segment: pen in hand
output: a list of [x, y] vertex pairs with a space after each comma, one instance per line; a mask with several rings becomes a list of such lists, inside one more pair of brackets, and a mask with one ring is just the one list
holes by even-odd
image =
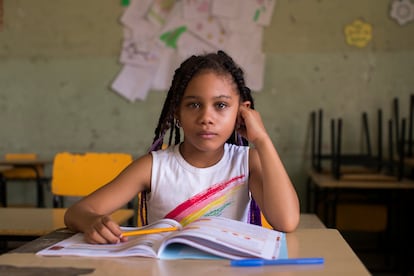
[[180, 229], [177, 227], [169, 227], [165, 228], [144, 229], [132, 231], [127, 231], [122, 233], [121, 236], [122, 237], [134, 236], [141, 235], [158, 233], [176, 231]]

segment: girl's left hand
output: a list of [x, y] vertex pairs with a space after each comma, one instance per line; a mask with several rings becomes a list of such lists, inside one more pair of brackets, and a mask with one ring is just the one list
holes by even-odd
[[254, 144], [260, 141], [260, 139], [267, 139], [268, 135], [263, 123], [259, 112], [248, 107], [243, 105], [241, 105], [239, 109], [239, 116], [238, 121], [236, 127], [236, 131], [250, 142]]

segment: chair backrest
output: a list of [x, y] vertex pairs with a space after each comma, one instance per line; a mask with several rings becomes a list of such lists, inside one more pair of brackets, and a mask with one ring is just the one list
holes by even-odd
[[74, 154], [66, 152], [62, 152], [55, 155], [53, 166], [51, 187], [53, 196], [73, 196], [77, 197], [81, 196], [85, 196], [89, 194], [113, 179], [134, 160], [130, 154], [122, 153], [94, 153], [90, 152], [83, 154]]
[[264, 227], [269, 229], [273, 229], [273, 228], [268, 221], [267, 221], [262, 212], [261, 213], [261, 217], [262, 227]]

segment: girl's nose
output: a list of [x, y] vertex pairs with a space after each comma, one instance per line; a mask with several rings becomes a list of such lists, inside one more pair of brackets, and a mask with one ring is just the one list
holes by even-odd
[[200, 110], [199, 117], [199, 122], [202, 124], [209, 124], [213, 122], [213, 114], [211, 108], [209, 108], [205, 107]]

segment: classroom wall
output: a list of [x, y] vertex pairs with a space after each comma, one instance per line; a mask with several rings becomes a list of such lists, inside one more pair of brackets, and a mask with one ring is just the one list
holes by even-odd
[[[128, 152], [136, 156], [145, 152], [149, 146], [165, 95], [165, 91], [151, 91], [145, 101], [130, 103], [109, 89], [109, 85], [121, 68], [118, 59], [122, 37], [122, 27], [118, 20], [123, 11], [120, 0], [109, 1], [95, 0], [3, 0], [4, 9], [3, 28], [0, 34], [0, 155], [9, 152], [36, 152], [43, 158], [52, 158], [56, 152], [113, 151]], [[327, 118], [344, 117], [345, 148], [360, 150], [361, 134], [360, 113], [365, 110], [374, 121], [377, 108], [382, 108], [386, 119], [390, 117], [392, 98], [399, 97], [402, 115], [407, 114], [409, 94], [414, 92], [414, 22], [401, 26], [389, 17], [390, 0], [277, 0], [271, 24], [265, 30], [263, 50], [266, 54], [264, 89], [254, 94], [256, 105], [300, 196], [302, 205], [305, 206], [305, 189], [306, 169], [309, 165], [309, 115], [312, 110], [323, 108]], [[364, 49], [346, 45], [343, 28], [356, 19], [362, 19], [373, 26], [373, 39]], [[18, 185], [9, 185], [9, 203], [14, 204], [34, 202], [35, 186], [22, 183]]]

